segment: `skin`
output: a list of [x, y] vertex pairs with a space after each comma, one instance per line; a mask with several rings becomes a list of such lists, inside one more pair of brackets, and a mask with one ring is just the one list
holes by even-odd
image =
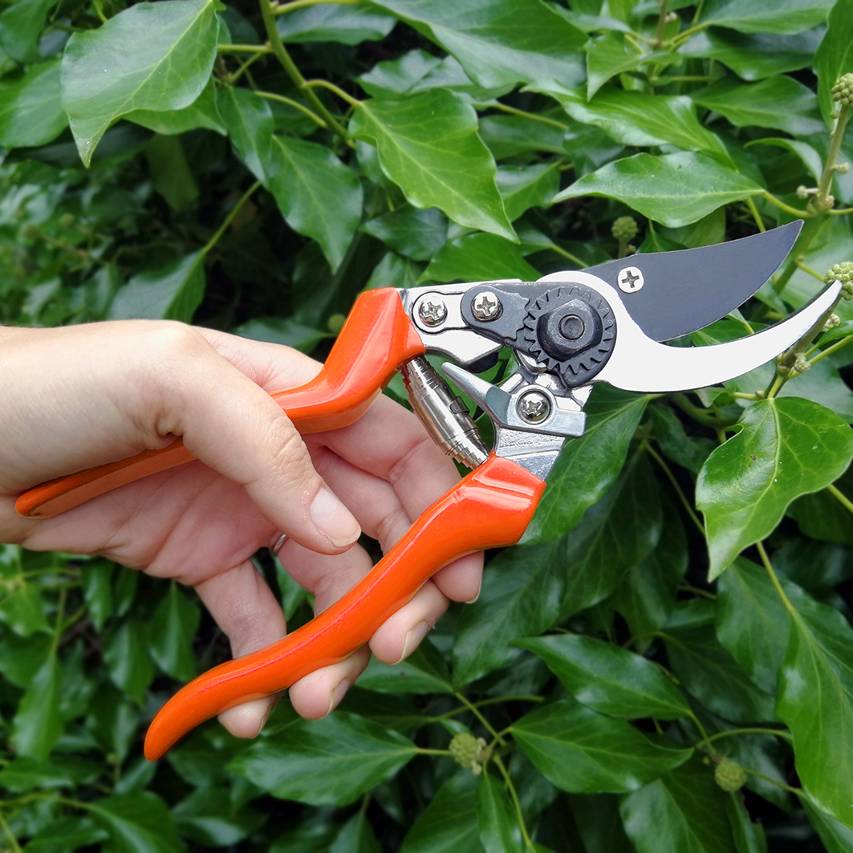
[[[0, 329], [0, 540], [34, 550], [57, 550], [103, 555], [126, 566], [192, 586], [228, 638], [235, 658], [277, 641], [286, 631], [284, 616], [271, 591], [249, 561], [253, 553], [288, 534], [278, 558], [292, 577], [314, 595], [317, 612], [332, 604], [372, 568], [370, 557], [356, 541], [362, 530], [388, 551], [421, 512], [459, 480], [454, 465], [428, 437], [418, 418], [386, 397], [378, 397], [364, 416], [352, 427], [303, 438], [267, 393], [303, 384], [321, 370], [321, 364], [294, 350], [173, 322], [121, 321], [52, 329]], [[414, 650], [451, 601], [473, 601], [480, 592], [482, 557], [471, 554], [444, 568], [374, 634], [369, 645], [342, 662], [315, 671], [290, 687], [289, 695], [296, 712], [309, 719], [330, 714], [365, 667], [371, 652], [385, 663], [398, 663]], [[179, 435], [198, 461], [130, 484], [52, 519], [26, 519], [15, 514], [14, 500], [21, 491], [52, 478], [170, 444]], [[275, 701], [266, 697], [232, 708], [219, 716], [224, 726], [237, 737], [258, 735]], [[337, 498], [324, 494], [319, 515], [311, 512], [314, 498], [327, 487]]]

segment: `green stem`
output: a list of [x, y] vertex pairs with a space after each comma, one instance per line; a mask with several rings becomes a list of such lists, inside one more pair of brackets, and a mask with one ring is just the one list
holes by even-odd
[[716, 600], [716, 595], [705, 590], [686, 583], [679, 584], [678, 589], [700, 596], [712, 601]]
[[341, 88], [328, 80], [317, 78], [305, 82], [304, 87], [308, 90], [315, 88], [323, 88], [332, 92], [338, 97], [354, 108], [361, 106], [361, 102]]
[[790, 733], [784, 730], [765, 727], [745, 727], [722, 731], [706, 737], [696, 743], [694, 746], [699, 749], [717, 740], [728, 737], [751, 734], [764, 734], [778, 736], [788, 740], [792, 740]]
[[663, 458], [652, 446], [648, 441], [643, 441], [641, 448], [646, 451], [662, 470], [674, 489], [686, 512], [700, 533], [704, 536], [705, 532], [704, 527], [686, 497], [673, 473], [667, 463]]
[[807, 264], [805, 262], [801, 256], [796, 256], [794, 261], [799, 269], [815, 278], [823, 284], [824, 279], [822, 275]]
[[201, 251], [205, 257], [217, 244], [237, 216], [244, 205], [254, 193], [261, 185], [259, 181], [255, 181], [243, 194], [205, 245]]
[[557, 128], [564, 131], [568, 129], [568, 125], [546, 116], [541, 116], [531, 112], [524, 110], [496, 101], [490, 101], [484, 106], [515, 116]]
[[10, 850], [14, 853], [21, 853], [22, 849], [19, 845], [16, 839], [2, 813], [0, 810], [0, 828], [10, 844]]
[[752, 197], [751, 196], [746, 199], [746, 204], [758, 228], [759, 232], [766, 232], [766, 227], [760, 213]]
[[847, 336], [837, 341], [822, 351], [813, 358], [809, 360], [809, 364], [812, 365], [842, 349], [853, 341], [853, 335], [847, 335]]
[[503, 778], [512, 803], [515, 810], [518, 824], [525, 846], [529, 849], [535, 849], [535, 846], [528, 832], [524, 818], [520, 802], [515, 787], [507, 770], [500, 757], [495, 755], [492, 760]]
[[795, 247], [796, 254], [788, 260], [782, 271], [774, 281], [772, 287], [777, 294], [781, 295], [797, 268], [797, 259], [804, 256], [813, 241], [819, 232], [826, 217], [813, 217], [807, 219]]
[[270, 92], [255, 90], [255, 94], [262, 98], [284, 104], [296, 109], [301, 112], [313, 121], [319, 126], [323, 128], [327, 127], [325, 120], [299, 102], [295, 100], [285, 96]]
[[717, 417], [709, 412], [695, 405], [682, 392], [672, 395], [673, 402], [686, 414], [698, 422], [712, 429], [718, 429], [730, 425], [729, 423], [721, 420]]
[[247, 53], [264, 55], [273, 52], [271, 46], [267, 44], [263, 45], [243, 44], [220, 44], [217, 49], [222, 53]]
[[763, 191], [762, 196], [766, 201], [789, 214], [798, 218], [808, 219], [813, 217], [815, 214], [808, 210], [795, 208], [780, 199], [768, 191]]
[[465, 695], [460, 692], [455, 692], [454, 695], [479, 721], [484, 727], [501, 746], [505, 746], [506, 742], [480, 711], [475, 704], [471, 703]]
[[853, 515], [853, 502], [844, 495], [838, 488], [831, 484], [826, 487], [828, 492], [849, 512]]
[[762, 540], [755, 544], [761, 560], [765, 569], [774, 588], [791, 617], [795, 619], [800, 618], [798, 613], [785, 592], [770, 561]]
[[578, 257], [555, 243], [552, 243], [550, 248], [557, 254], [565, 258], [575, 264], [582, 269], [588, 267], [588, 264]]
[[849, 207], [847, 208], [833, 209], [829, 211], [830, 215], [848, 215], [853, 213], [853, 207]]
[[655, 47], [661, 47], [663, 43], [663, 38], [665, 29], [667, 13], [668, 0], [660, 0], [660, 5], [656, 28], [656, 33], [654, 43]]
[[290, 2], [283, 3], [273, 6], [273, 13], [277, 16], [291, 12], [301, 8], [309, 7], [322, 4], [325, 5], [355, 5], [359, 3], [359, 0], [290, 0]]
[[787, 380], [787, 377], [777, 370], [770, 385], [764, 394], [765, 398], [770, 399], [774, 398], [781, 389]]
[[451, 754], [449, 750], [445, 749], [435, 749], [420, 747], [415, 747], [415, 752], [420, 755], [450, 756]]
[[306, 81], [285, 47], [276, 26], [275, 17], [270, 0], [259, 0], [259, 4], [264, 26], [271, 50], [292, 81], [300, 90], [304, 90], [316, 109], [330, 128], [349, 144], [351, 144], [345, 128], [336, 120], [313, 90], [306, 87]]
[[827, 156], [818, 186], [817, 201], [821, 202], [825, 201], [830, 192], [835, 171], [835, 166], [841, 146], [845, 130], [850, 114], [849, 105], [845, 104], [840, 106], [839, 113], [833, 131]]

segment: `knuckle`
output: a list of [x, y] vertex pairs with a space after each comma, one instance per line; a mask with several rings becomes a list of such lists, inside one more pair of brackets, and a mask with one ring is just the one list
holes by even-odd
[[270, 431], [270, 439], [273, 461], [276, 470], [290, 481], [294, 482], [318, 476], [313, 467], [308, 449], [302, 437], [289, 420], [283, 416], [273, 419]]

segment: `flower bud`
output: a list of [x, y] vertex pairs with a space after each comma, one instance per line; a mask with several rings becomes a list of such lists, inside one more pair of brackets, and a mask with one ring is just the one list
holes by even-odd
[[635, 219], [630, 216], [618, 217], [613, 223], [612, 228], [612, 233], [613, 237], [621, 242], [626, 242], [631, 240], [638, 234], [638, 227]]
[[477, 776], [482, 772], [482, 765], [487, 758], [486, 741], [482, 738], [475, 738], [471, 733], [463, 732], [457, 734], [453, 737], [449, 746], [450, 754], [459, 765], [468, 769]]
[[841, 321], [838, 314], [833, 313], [827, 318], [821, 331], [826, 332], [830, 330], [839, 326]]
[[810, 194], [809, 188], [803, 185], [799, 185], [796, 190], [796, 194], [799, 199], [806, 199]]
[[835, 281], [839, 281], [844, 285], [853, 283], [853, 261], [846, 261], [832, 265], [824, 277], [824, 281], [829, 284]]
[[834, 165], [833, 168], [838, 174], [847, 174], [849, 170], [849, 164], [846, 162], [842, 162]]
[[831, 90], [832, 99], [843, 106], [850, 106], [853, 102], [853, 72], [847, 72], [838, 78]]
[[736, 792], [744, 785], [747, 779], [747, 774], [743, 767], [736, 762], [727, 758], [723, 758], [716, 767], [714, 775], [715, 781], [719, 787], [728, 792]]

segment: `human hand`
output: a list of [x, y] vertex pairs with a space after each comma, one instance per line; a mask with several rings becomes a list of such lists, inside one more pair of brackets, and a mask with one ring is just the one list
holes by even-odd
[[[194, 587], [239, 657], [274, 642], [286, 632], [283, 613], [269, 588], [250, 562], [251, 554], [288, 534], [278, 558], [293, 577], [313, 594], [318, 613], [338, 599], [372, 568], [369, 554], [356, 543], [361, 528], [387, 551], [421, 511], [459, 479], [453, 465], [433, 443], [415, 416], [386, 397], [378, 397], [361, 420], [344, 429], [302, 438], [267, 393], [303, 384], [319, 372], [320, 364], [292, 349], [171, 322], [126, 321], [50, 329], [0, 329], [0, 541], [18, 543], [29, 549], [97, 553], [157, 577], [172, 578]], [[168, 445], [179, 436], [198, 461], [143, 479], [53, 518], [29, 519], [16, 515], [13, 501], [20, 492], [45, 480]], [[452, 600], [471, 601], [479, 594], [482, 556], [472, 554], [443, 569], [373, 635], [368, 648], [383, 662], [397, 663], [413, 651]], [[289, 688], [292, 705], [304, 717], [317, 718], [331, 712], [366, 665], [370, 652], [363, 648], [344, 661], [309, 674]], [[267, 697], [224, 711], [219, 718], [231, 733], [248, 738], [259, 733], [274, 701]]]

